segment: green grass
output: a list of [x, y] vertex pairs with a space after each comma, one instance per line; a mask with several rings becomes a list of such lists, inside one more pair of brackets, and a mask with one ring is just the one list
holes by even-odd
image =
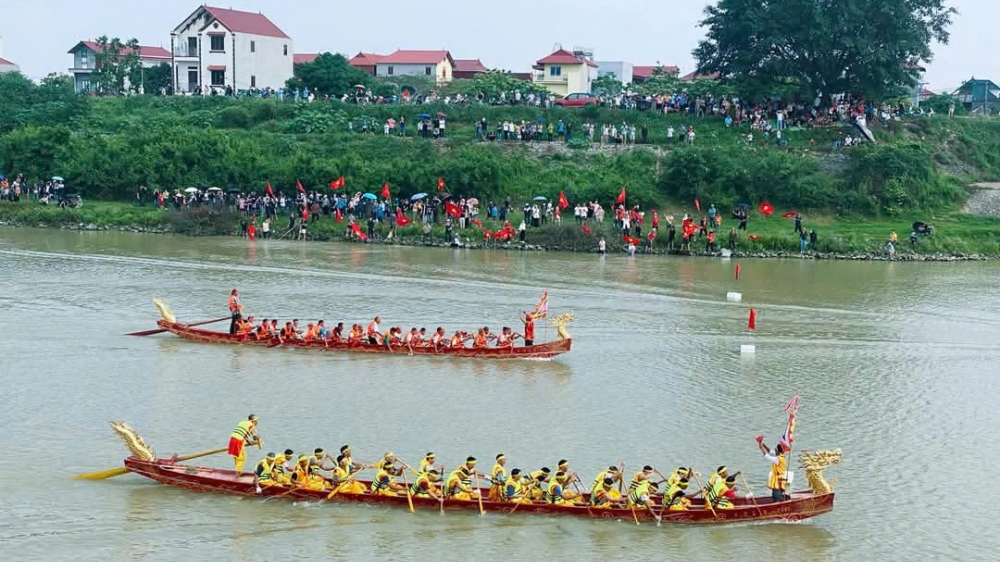
[[100, 227], [107, 226], [125, 226], [158, 227], [166, 224], [165, 212], [151, 207], [137, 207], [128, 203], [99, 201], [86, 201], [82, 207], [73, 209], [62, 209], [54, 205], [40, 205], [33, 202], [22, 201], [0, 203], [0, 220], [34, 226], [40, 224], [58, 224], [62, 225], [93, 224]]

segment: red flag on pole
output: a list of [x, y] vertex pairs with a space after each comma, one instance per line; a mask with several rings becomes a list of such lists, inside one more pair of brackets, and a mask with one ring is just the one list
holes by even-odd
[[408, 218], [402, 211], [402, 209], [397, 209], [396, 214], [396, 222], [399, 227], [404, 227], [412, 223], [412, 219]]
[[340, 176], [339, 178], [330, 182], [330, 189], [335, 190], [344, 187], [345, 183], [344, 177]]
[[343, 218], [342, 214], [339, 208], [338, 207], [335, 211], [335, 218], [336, 222], [342, 222]]
[[634, 245], [638, 245], [642, 242], [637, 238], [632, 237], [625, 235], [627, 236], [623, 236], [623, 242], [630, 243]]
[[265, 190], [266, 194], [270, 197], [274, 197], [274, 193], [271, 186], [270, 186], [269, 182], [267, 182]]
[[701, 208], [700, 207], [700, 202], [696, 197], [694, 200], [695, 207], [700, 213]]
[[584, 234], [590, 234], [592, 233], [591, 229], [586, 226], [582, 225], [581, 224], [581, 229]]
[[564, 209], [568, 207], [569, 205], [568, 201], [564, 193], [560, 191], [559, 195], [558, 204], [560, 208]]
[[383, 199], [390, 199], [390, 192], [389, 185], [386, 181], [384, 184], [382, 188], [382, 192], [381, 194]]
[[774, 211], [774, 207], [770, 203], [765, 201], [759, 205], [758, 209], [763, 215], [768, 216], [772, 215]]
[[735, 279], [738, 280], [740, 275], [741, 270], [741, 266], [740, 264], [736, 264], [735, 269]]
[[748, 329], [755, 330], [756, 318], [756, 312], [752, 307], [750, 310], [748, 324]]
[[783, 214], [782, 217], [787, 219], [788, 218], [793, 218], [797, 213], [797, 211], [792, 210]]
[[477, 219], [474, 218], [470, 220], [470, 222], [480, 228], [482, 228], [482, 222]]
[[352, 230], [357, 237], [363, 241], [367, 241], [368, 237], [365, 233], [361, 231], [360, 227], [357, 223], [351, 222], [350, 226]]
[[615, 203], [620, 205], [625, 203], [626, 197], [626, 189], [627, 188], [623, 187], [618, 197], [616, 198]]
[[460, 207], [450, 201], [445, 201], [445, 211], [447, 214], [457, 218], [462, 216], [462, 211]]
[[299, 180], [296, 180], [296, 186], [298, 191], [302, 193], [305, 193], [305, 190]]
[[440, 175], [437, 181], [437, 190], [440, 191], [444, 189], [445, 187], [445, 181], [442, 176], [441, 178]]

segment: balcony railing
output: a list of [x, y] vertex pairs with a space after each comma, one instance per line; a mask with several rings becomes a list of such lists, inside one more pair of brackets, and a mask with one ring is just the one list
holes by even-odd
[[174, 48], [174, 53], [173, 53], [175, 57], [190, 57], [194, 58], [198, 57], [198, 50], [197, 46], [179, 45]]

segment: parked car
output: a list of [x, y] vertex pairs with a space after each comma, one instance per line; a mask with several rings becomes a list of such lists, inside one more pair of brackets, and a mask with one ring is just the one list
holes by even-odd
[[563, 98], [553, 101], [554, 105], [565, 107], [584, 107], [590, 105], [596, 105], [598, 101], [597, 97], [591, 94], [585, 93], [572, 93]]

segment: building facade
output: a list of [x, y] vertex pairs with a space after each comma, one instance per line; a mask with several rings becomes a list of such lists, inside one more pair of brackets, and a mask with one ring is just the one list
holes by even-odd
[[[80, 41], [67, 52], [73, 56], [72, 67], [67, 70], [73, 76], [75, 93], [89, 93], [93, 92], [92, 79], [92, 74], [101, 67], [97, 56], [103, 52], [103, 48], [99, 43], [92, 41]], [[171, 56], [169, 51], [161, 47], [144, 46], [140, 45], [138, 54], [140, 63], [143, 67], [148, 68], [162, 64], [171, 62]], [[132, 50], [127, 48], [122, 51], [123, 55], [130, 55]]]
[[0, 72], [19, 72], [19, 66], [13, 62], [3, 58], [4, 53], [3, 50], [3, 39], [4, 38], [0, 37]]
[[535, 72], [533, 81], [537, 85], [556, 95], [565, 96], [571, 93], [590, 93], [592, 89], [592, 83], [598, 76], [598, 65], [587, 57], [582, 55], [578, 55], [563, 49], [559, 49], [549, 55], [537, 61], [533, 68]]
[[633, 64], [625, 61], [596, 61], [598, 68], [598, 77], [602, 77], [612, 75], [623, 84], [629, 84], [633, 82]]
[[171, 32], [172, 78], [175, 93], [192, 93], [199, 91], [204, 94], [213, 91], [221, 93], [230, 88], [234, 93], [251, 89], [282, 88], [293, 75], [293, 40], [263, 14], [204, 6], [200, 6], [186, 18]]
[[453, 80], [454, 60], [448, 51], [398, 50], [392, 54], [380, 57], [376, 61], [376, 77], [421, 76], [432, 78], [438, 83], [446, 83]]
[[350, 65], [372, 76], [376, 76], [378, 62], [383, 58], [383, 55], [360, 52], [348, 61]]
[[474, 79], [477, 75], [490, 71], [479, 59], [454, 59], [453, 79]]

